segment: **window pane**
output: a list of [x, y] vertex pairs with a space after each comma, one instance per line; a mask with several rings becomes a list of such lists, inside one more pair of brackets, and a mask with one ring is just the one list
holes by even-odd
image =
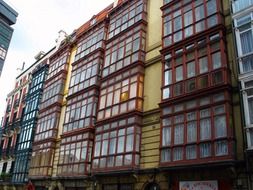
[[184, 125], [182, 124], [180, 125], [176, 125], [174, 131], [174, 144], [183, 144], [184, 140]]
[[100, 155], [107, 155], [108, 145], [108, 140], [103, 140], [102, 143], [102, 154]]
[[216, 142], [216, 148], [215, 152], [216, 156], [218, 156], [227, 155], [228, 153], [228, 145], [227, 141], [220, 141]]
[[114, 138], [110, 140], [109, 154], [115, 154], [116, 150], [116, 138]]
[[206, 118], [208, 119], [201, 119], [200, 122], [200, 140], [204, 140], [211, 139], [211, 122], [210, 118]]
[[244, 57], [242, 58], [242, 62], [243, 72], [245, 72], [252, 71], [253, 69], [253, 55], [248, 55], [250, 56]]
[[179, 147], [177, 147], [173, 149], [173, 161], [183, 160], [181, 159], [183, 159], [183, 148]]
[[204, 144], [200, 144], [200, 157], [202, 158], [206, 157], [210, 157], [211, 155], [211, 144], [210, 143], [206, 143]]
[[161, 152], [161, 162], [166, 162], [171, 161], [171, 149], [163, 149]]
[[195, 62], [191, 62], [187, 64], [187, 77], [189, 78], [195, 76]]
[[221, 67], [221, 56], [220, 52], [219, 52], [212, 54], [212, 59], [213, 69], [216, 69]]
[[193, 122], [188, 122], [187, 125], [187, 142], [196, 142], [197, 136], [197, 125], [195, 121]]
[[133, 151], [133, 133], [132, 135], [128, 135], [127, 137], [126, 148], [126, 152], [131, 151]]
[[248, 30], [248, 31], [241, 33], [240, 38], [241, 39], [242, 53], [245, 54], [249, 53], [253, 51], [253, 42], [252, 44], [253, 39], [253, 35], [252, 30]]
[[248, 106], [249, 112], [250, 124], [253, 124], [253, 98], [248, 98]]
[[199, 59], [199, 70], [200, 74], [204, 73], [208, 71], [208, 64], [207, 57], [203, 57]]
[[196, 146], [194, 145], [190, 145], [192, 146], [186, 146], [186, 159], [196, 159]]
[[123, 136], [124, 137], [119, 137], [118, 140], [118, 144], [117, 151], [118, 153], [122, 153], [124, 150], [124, 145], [125, 137]]
[[190, 12], [186, 12], [184, 15], [184, 25], [185, 27], [192, 24], [193, 22], [192, 11], [188, 11]]
[[226, 116], [216, 116], [214, 119], [215, 133], [215, 137], [217, 138], [221, 137], [225, 137], [227, 135], [226, 124]]
[[208, 16], [213, 14], [217, 11], [216, 0], [209, 0], [207, 3], [206, 8], [207, 6], [207, 14]]
[[182, 17], [180, 16], [176, 18], [174, 18], [174, 31], [176, 31], [182, 28]]
[[203, 19], [205, 15], [204, 14], [204, 5], [202, 5], [196, 8], [195, 9], [195, 13], [196, 21]]
[[172, 70], [168, 70], [170, 71], [166, 71], [165, 74], [165, 85], [164, 83], [165, 86], [171, 84], [172, 82]]
[[96, 142], [95, 148], [95, 152], [94, 156], [99, 156], [100, 154], [101, 142]]
[[163, 128], [163, 135], [162, 144], [163, 146], [167, 146], [171, 144], [171, 127], [167, 127]]

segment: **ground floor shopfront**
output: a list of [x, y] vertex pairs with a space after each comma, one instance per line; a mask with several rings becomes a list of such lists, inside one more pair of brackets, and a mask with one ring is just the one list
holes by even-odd
[[71, 177], [47, 179], [37, 179], [31, 180], [30, 185], [26, 185], [24, 189], [49, 190], [201, 190], [243, 190], [249, 189], [247, 185], [248, 179], [244, 171], [243, 173], [244, 166], [237, 168], [232, 165], [210, 166], [204, 166], [196, 168], [192, 166], [181, 168], [164, 168], [143, 170], [100, 173], [98, 173], [88, 177]]

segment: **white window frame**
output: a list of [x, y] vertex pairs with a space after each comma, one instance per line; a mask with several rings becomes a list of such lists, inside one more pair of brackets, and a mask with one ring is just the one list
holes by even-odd
[[[249, 111], [248, 98], [253, 97], [253, 95], [249, 96], [247, 95], [247, 91], [245, 90], [250, 89], [252, 88], [253, 90], [253, 86], [249, 88], [245, 88], [245, 83], [252, 81], [253, 81], [253, 75], [252, 77], [247, 79], [248, 80], [242, 81], [241, 80], [242, 89], [243, 103], [244, 115], [245, 123], [245, 127], [247, 142], [247, 149], [253, 149], [253, 144], [252, 142], [251, 144], [250, 134], [250, 130], [253, 130], [253, 123], [251, 124], [250, 120]], [[253, 142], [253, 140], [251, 141]]]
[[243, 54], [242, 50], [242, 46], [240, 37], [240, 33], [239, 28], [241, 26], [238, 26], [237, 21], [241, 18], [250, 14], [251, 18], [251, 26], [252, 36], [253, 34], [253, 10], [250, 12], [245, 13], [247, 14], [243, 14], [235, 18], [234, 17], [235, 32], [237, 47], [238, 58], [239, 64], [240, 73], [242, 74], [250, 72], [253, 72], [253, 69], [249, 71], [243, 71], [242, 58], [252, 55], [253, 55], [253, 51], [249, 53], [245, 54]]

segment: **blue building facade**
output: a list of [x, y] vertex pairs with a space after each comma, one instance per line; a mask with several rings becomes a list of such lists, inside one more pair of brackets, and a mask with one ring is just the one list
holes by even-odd
[[42, 97], [44, 82], [46, 78], [48, 70], [48, 66], [45, 59], [45, 62], [38, 66], [32, 74], [32, 80], [30, 84], [28, 93], [26, 101], [26, 105], [23, 117], [22, 116], [21, 126], [20, 137], [17, 146], [16, 158], [12, 178], [12, 183], [22, 183], [27, 181], [28, 172], [30, 160], [30, 158], [32, 151], [32, 144], [34, 137], [35, 129], [38, 117], [37, 117], [39, 109], [39, 105]]

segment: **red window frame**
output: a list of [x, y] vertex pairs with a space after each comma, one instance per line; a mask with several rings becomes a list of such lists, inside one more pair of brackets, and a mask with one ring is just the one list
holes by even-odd
[[[208, 7], [214, 7], [207, 4], [212, 0], [207, 1], [201, 0], [195, 5], [196, 1], [177, 1], [177, 3], [174, 2], [169, 4], [162, 7], [163, 13], [163, 48], [168, 47], [187, 38], [191, 37], [217, 25], [223, 23], [223, 17], [221, 13], [221, 5], [219, 0], [215, 0], [216, 4], [216, 11], [211, 13], [209, 16], [208, 11]], [[183, 18], [184, 13], [190, 12], [191, 10], [192, 14], [192, 23], [186, 26], [184, 26], [184, 16]], [[203, 17], [198, 20], [197, 20], [195, 12], [196, 9], [203, 5], [204, 9], [203, 10]], [[208, 25], [208, 19], [214, 18], [212, 17], [216, 17], [216, 23], [209, 26]], [[197, 31], [197, 25], [199, 24], [203, 24], [203, 29], [199, 31]], [[191, 28], [192, 32], [190, 35], [186, 35], [186, 28]], [[180, 24], [181, 22], [181, 26], [177, 30], [175, 25]], [[166, 24], [170, 25], [170, 30], [167, 30]], [[181, 33], [181, 39], [176, 40], [177, 35], [179, 37], [180, 35]], [[186, 15], [187, 20], [190, 17]], [[182, 19], [177, 20], [177, 18], [181, 18]]]
[[[135, 72], [139, 70], [138, 68], [134, 68], [130, 70], [118, 75], [110, 80], [105, 81], [101, 84], [101, 88], [99, 101], [99, 105], [97, 117], [98, 121], [100, 120], [107, 119], [111, 117], [131, 111], [135, 110], [138, 111], [142, 111], [143, 97], [143, 85], [144, 79], [142, 74], [135, 74], [137, 73]], [[121, 97], [125, 94], [123, 93], [127, 93], [127, 97], [125, 99]], [[131, 96], [131, 90], [135, 91], [135, 95]], [[105, 106], [102, 106], [102, 101], [104, 96], [105, 97], [104, 102]], [[135, 83], [136, 85], [135, 89], [130, 89], [130, 86], [134, 86]], [[116, 99], [116, 92], [118, 95], [118, 99]]]
[[[231, 121], [232, 115], [231, 99], [229, 91], [219, 91], [214, 95], [204, 96], [196, 98], [193, 100], [185, 101], [181, 103], [167, 105], [162, 107], [161, 131], [160, 154], [160, 166], [183, 164], [196, 164], [196, 160], [199, 163], [205, 163], [208, 161], [224, 160], [233, 159], [234, 151], [233, 129]], [[187, 114], [192, 112], [196, 113], [196, 117], [193, 121], [195, 121], [196, 131], [195, 135], [196, 139], [191, 142], [188, 141], [187, 124], [191, 121], [187, 121]], [[174, 138], [176, 125], [175, 123], [175, 117], [180, 116], [180, 115], [184, 116], [182, 123], [183, 125], [183, 142], [177, 143], [175, 144]], [[201, 139], [201, 126], [200, 122], [206, 118], [208, 118], [210, 122], [210, 131], [211, 133], [209, 137]], [[216, 130], [215, 130], [218, 125], [214, 119], [218, 117], [225, 117], [226, 129], [218, 135]], [[223, 142], [227, 142], [227, 154], [221, 155], [216, 155], [215, 151], [219, 143]], [[195, 146], [196, 154], [196, 158], [186, 159], [186, 146]], [[210, 153], [211, 155], [204, 157], [200, 155], [200, 147], [205, 144], [210, 144]], [[182, 149], [182, 159], [178, 160], [173, 160], [173, 151], [178, 148]], [[171, 128], [169, 133], [171, 138], [170, 142], [163, 134], [163, 129], [168, 129], [166, 128]], [[200, 112], [202, 110], [210, 110], [210, 115], [201, 117]], [[169, 151], [167, 155], [171, 155], [167, 161], [163, 159], [168, 157], [163, 157], [163, 152]], [[224, 109], [221, 113], [218, 109], [224, 105]], [[174, 122], [171, 120], [174, 116]], [[219, 127], [225, 127], [223, 126], [219, 124]], [[219, 128], [223, 130], [225, 128]], [[167, 144], [164, 144], [166, 140]]]
[[[139, 25], [134, 28], [134, 29], [129, 31], [121, 36], [121, 37], [114, 40], [108, 44], [106, 46], [105, 58], [102, 75], [105, 77], [114, 73], [130, 65], [134, 64], [139, 61], [144, 62], [145, 60], [145, 49], [146, 33], [145, 31], [146, 29], [144, 25]], [[138, 42], [139, 39], [139, 44], [136, 46], [135, 42]]]
[[[140, 150], [141, 130], [140, 126], [141, 122], [141, 118], [138, 116], [132, 116], [130, 117], [116, 120], [116, 121], [100, 125], [96, 128], [95, 135], [94, 148], [93, 157], [92, 170], [96, 172], [97, 171], [111, 170], [129, 168], [138, 167], [140, 159]], [[130, 144], [127, 141], [129, 135], [132, 135], [132, 150], [127, 151], [127, 143]], [[115, 141], [115, 147], [114, 152], [110, 152], [110, 148], [113, 138]], [[118, 153], [119, 143], [119, 139], [124, 139], [121, 141], [123, 144], [122, 150]], [[102, 152], [105, 140], [107, 144], [106, 152]], [[126, 163], [127, 157], [131, 156], [131, 161]], [[116, 164], [117, 158], [119, 162], [121, 158], [121, 164], [118, 165]], [[134, 129], [130, 132], [129, 128]], [[113, 165], [109, 164], [113, 161]], [[99, 149], [98, 147], [98, 143], [100, 144]]]
[[110, 18], [110, 22], [108, 34], [107, 39], [111, 39], [116, 36], [120, 33], [124, 31], [128, 28], [132, 26], [142, 20], [145, 21], [147, 20], [147, 4], [146, 0], [139, 0], [137, 1], [133, 1], [127, 4], [119, 10], [116, 11], [111, 13]]
[[[63, 134], [82, 129], [92, 127], [94, 126], [94, 122], [96, 117], [96, 114], [98, 99], [94, 94], [98, 94], [97, 90], [95, 89], [91, 89], [93, 90], [86, 91], [86, 92], [68, 100], [67, 107], [66, 107], [64, 123], [63, 128]], [[83, 110], [85, 115], [81, 117]], [[88, 114], [87, 110], [88, 112], [88, 107], [90, 107], [90, 110]], [[72, 118], [71, 114], [75, 115]], [[84, 110], [81, 109], [83, 108]], [[73, 113], [70, 112], [72, 111]]]
[[[79, 134], [72, 136], [66, 136], [62, 138], [62, 141], [60, 147], [59, 160], [57, 168], [57, 175], [59, 176], [63, 176], [68, 175], [69, 177], [69, 174], [76, 176], [83, 175], [81, 176], [86, 175], [90, 172], [91, 166], [92, 151], [94, 134], [90, 133], [85, 133]], [[79, 158], [78, 159], [75, 155], [74, 157], [74, 161], [71, 157], [68, 156], [72, 154], [74, 155], [78, 154]], [[84, 151], [84, 155], [83, 153], [82, 151]], [[82, 158], [83, 155], [83, 160]]]
[[[168, 53], [164, 53], [163, 63], [163, 71], [162, 100], [171, 99], [200, 91], [206, 90], [212, 87], [220, 85], [229, 84], [230, 82], [229, 78], [230, 74], [228, 67], [227, 60], [224, 37], [222, 31], [218, 31], [212, 33], [208, 36], [201, 38], [197, 41], [192, 42], [178, 48], [173, 49]], [[213, 55], [218, 53], [220, 51], [220, 65], [212, 68], [213, 60]], [[192, 76], [188, 76], [187, 71], [187, 64], [194, 63], [194, 73]], [[206, 70], [201, 70], [200, 65], [202, 58], [206, 58], [206, 66]], [[177, 68], [181, 67], [182, 71], [179, 75], [181, 78], [177, 80], [176, 76], [177, 74]], [[168, 77], [165, 76], [168, 74]]]

